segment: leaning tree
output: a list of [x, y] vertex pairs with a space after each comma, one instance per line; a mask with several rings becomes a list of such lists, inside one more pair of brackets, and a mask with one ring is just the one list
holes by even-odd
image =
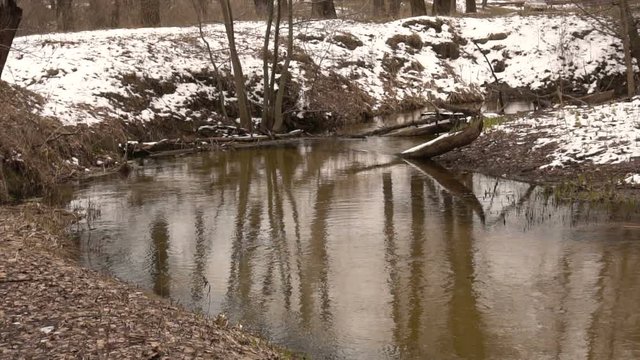
[[17, 30], [22, 18], [22, 9], [18, 7], [15, 0], [0, 0], [0, 77], [5, 65]]

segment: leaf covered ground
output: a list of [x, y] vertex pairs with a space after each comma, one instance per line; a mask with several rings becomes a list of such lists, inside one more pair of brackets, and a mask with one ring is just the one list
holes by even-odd
[[0, 358], [22, 358], [47, 359], [62, 358], [165, 359], [188, 358], [224, 359], [280, 359], [283, 355], [264, 341], [227, 325], [225, 318], [212, 319], [193, 313], [124, 283], [79, 266], [67, 256], [62, 256], [67, 240], [61, 233], [72, 215], [66, 212], [32, 204], [18, 207], [1, 207], [0, 213]]

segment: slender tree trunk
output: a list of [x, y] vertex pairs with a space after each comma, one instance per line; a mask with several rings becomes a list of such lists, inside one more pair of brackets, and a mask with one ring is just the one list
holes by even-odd
[[238, 104], [240, 119], [240, 125], [246, 129], [252, 130], [251, 116], [246, 92], [245, 81], [241, 63], [236, 48], [232, 9], [228, 0], [219, 0], [220, 3], [226, 31], [229, 47], [230, 56], [234, 74], [234, 81], [236, 89], [236, 93]]
[[140, 24], [145, 27], [157, 27], [161, 25], [160, 16], [160, 0], [140, 0]]
[[400, 11], [401, 0], [389, 0], [389, 12], [390, 16], [394, 18], [398, 18]]
[[376, 17], [381, 17], [385, 15], [385, 1], [383, 0], [373, 0], [373, 16]]
[[274, 123], [273, 130], [275, 132], [282, 132], [284, 123], [283, 112], [283, 107], [284, 97], [290, 77], [290, 64], [293, 54], [294, 37], [293, 22], [293, 0], [287, 0], [288, 22], [288, 30], [287, 53], [281, 76], [278, 90], [276, 98]]
[[622, 28], [626, 27], [625, 31], [628, 38], [631, 53], [640, 67], [640, 37], [633, 15], [629, 6], [628, 0], [620, 0], [621, 13], [625, 20], [624, 20], [623, 24], [627, 24]]
[[73, 30], [73, 24], [74, 20], [73, 7], [72, 0], [58, 0], [56, 8], [57, 30], [65, 32]]
[[476, 1], [474, 0], [466, 0], [466, 5], [465, 9], [466, 13], [475, 13], [477, 12]]
[[269, 11], [269, 7], [274, 0], [254, 0], [255, 9], [257, 17], [263, 18], [268, 15]]
[[622, 35], [627, 79], [627, 91], [629, 98], [633, 97], [635, 94], [635, 81], [634, 76], [633, 61], [631, 52], [630, 35], [630, 30], [629, 17], [627, 13], [628, 8], [628, 4], [621, 4], [627, 1], [622, 0], [620, 6], [619, 6], [621, 22], [622, 22]]
[[333, 19], [337, 18], [337, 15], [334, 3], [334, 0], [314, 0], [312, 3], [312, 16], [318, 18], [329, 19]]
[[104, 1], [100, 0], [91, 0], [89, 3], [90, 14], [91, 18], [91, 26], [94, 28], [105, 28], [107, 25], [106, 9], [105, 6]]
[[485, 9], [488, 3], [488, 0], [482, 0], [482, 9]]
[[411, 12], [412, 16], [420, 16], [427, 15], [426, 5], [424, 0], [411, 0], [410, 4], [411, 6]]
[[110, 20], [110, 25], [112, 28], [116, 28], [120, 27], [120, 16], [121, 4], [121, 0], [113, 0], [111, 9]]
[[[270, 59], [269, 54], [269, 47], [271, 36], [271, 31], [274, 18], [274, 2], [277, 0], [268, 0], [267, 9], [266, 27], [263, 45], [263, 99], [262, 118], [261, 123], [263, 130], [270, 130], [269, 124], [271, 120], [269, 108], [271, 107], [270, 102], [272, 96], [270, 91], [272, 87], [270, 83], [269, 66]], [[277, 49], [273, 50], [277, 52]]]
[[434, 17], [436, 15], [450, 15], [452, 7], [455, 8], [455, 0], [434, 0], [432, 8], [433, 13]]
[[[1, 76], [7, 60], [12, 44], [14, 38], [22, 18], [22, 9], [18, 7], [15, 0], [0, 0], [0, 76]], [[0, 166], [2, 166], [1, 161]]]

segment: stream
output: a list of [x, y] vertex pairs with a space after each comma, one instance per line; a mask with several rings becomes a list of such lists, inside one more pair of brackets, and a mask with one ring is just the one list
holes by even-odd
[[76, 227], [78, 260], [84, 265], [152, 291], [196, 311], [214, 315], [223, 312], [232, 321], [275, 342], [318, 359], [640, 359], [640, 215], [633, 205], [610, 207], [558, 203], [541, 187], [472, 173], [452, 173], [431, 162], [404, 161], [393, 155], [421, 141], [416, 139], [372, 138], [365, 140], [334, 140], [203, 154], [173, 159], [147, 160], [128, 177], [102, 179], [79, 185], [69, 207], [85, 211], [88, 217]]

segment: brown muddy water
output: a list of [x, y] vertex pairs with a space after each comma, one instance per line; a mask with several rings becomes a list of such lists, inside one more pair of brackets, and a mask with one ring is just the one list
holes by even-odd
[[602, 209], [578, 204], [557, 204], [536, 186], [469, 173], [456, 175], [430, 163], [405, 162], [392, 155], [414, 144], [410, 140], [381, 138], [362, 141], [328, 141], [287, 146], [222, 152], [146, 163], [126, 179], [106, 179], [85, 184], [76, 191], [71, 207], [84, 208], [90, 215], [77, 229], [80, 262], [168, 297], [196, 311], [212, 314], [226, 313], [229, 318], [279, 344], [321, 359], [640, 359], [640, 216], [633, 205]]

